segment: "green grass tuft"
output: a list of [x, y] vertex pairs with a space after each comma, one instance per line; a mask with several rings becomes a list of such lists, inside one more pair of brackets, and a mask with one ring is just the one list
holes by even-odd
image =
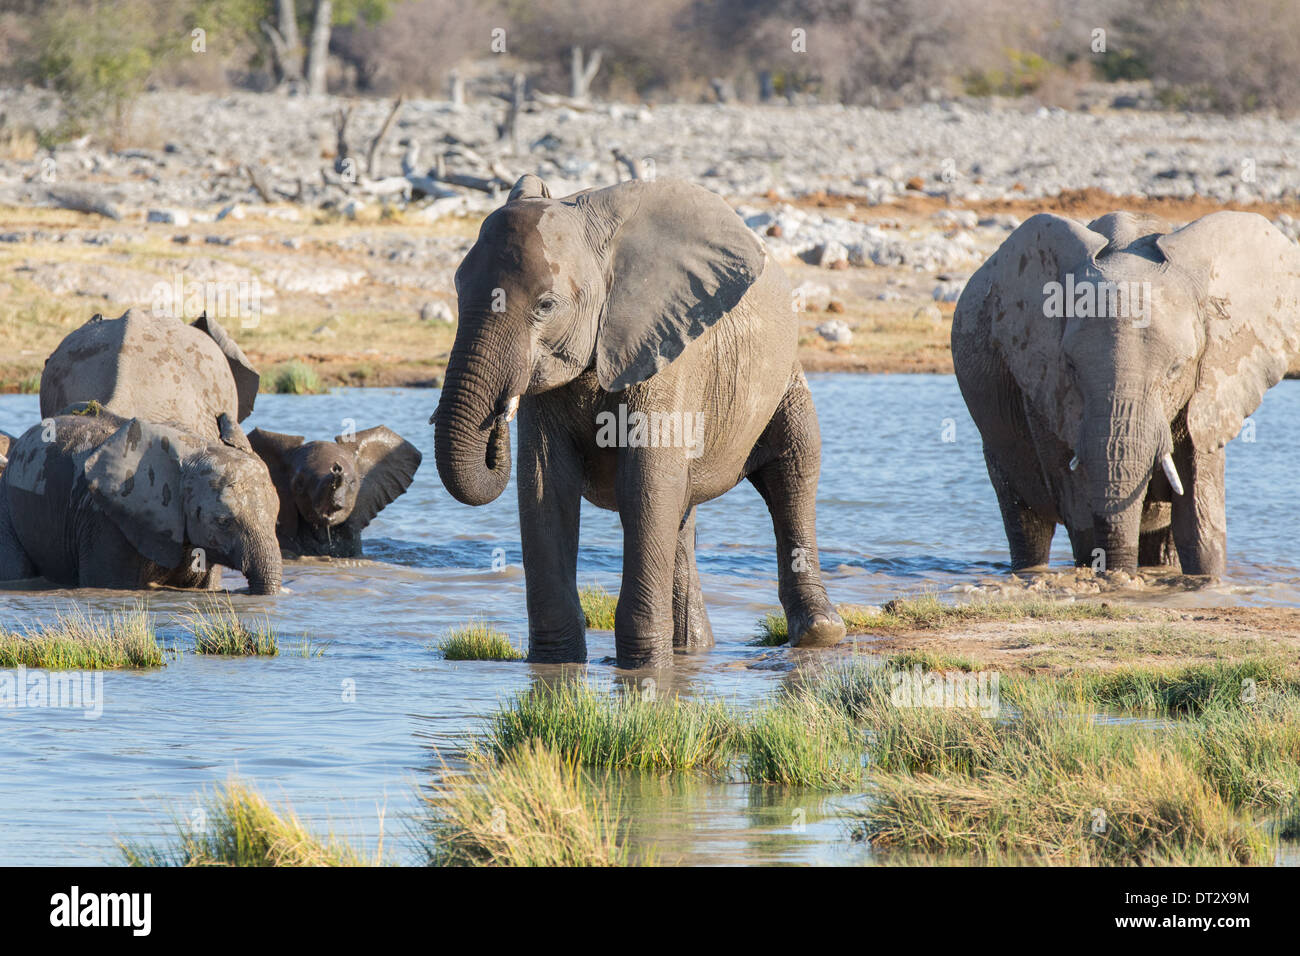
[[81, 608], [57, 615], [56, 622], [18, 632], [0, 631], [0, 668], [22, 667], [54, 670], [96, 670], [153, 668], [165, 665], [164, 651], [158, 642], [152, 619], [142, 604], [94, 620]]
[[212, 597], [200, 605], [191, 605], [190, 612], [182, 621], [182, 626], [193, 635], [195, 653], [203, 655], [238, 656], [279, 656], [279, 644], [277, 635], [266, 617], [260, 617], [249, 623], [237, 614], [230, 598], [226, 597], [224, 602]]
[[473, 622], [449, 632], [436, 646], [447, 660], [492, 660], [515, 661], [522, 660], [526, 656], [523, 651], [512, 644], [507, 635], [492, 628], [483, 622]]
[[594, 584], [580, 588], [579, 595], [587, 627], [598, 630], [614, 630], [617, 595], [611, 594], [602, 587]]
[[535, 741], [514, 749], [499, 761], [483, 761], [467, 773], [449, 775], [427, 798], [428, 814], [425, 824], [425, 853], [431, 866], [498, 866], [537, 867], [610, 866], [627, 864], [627, 850], [620, 842], [617, 810], [596, 789], [586, 785], [576, 761], [562, 756]]
[[382, 846], [373, 858], [364, 857], [332, 836], [323, 840], [306, 829], [290, 808], [276, 810], [260, 795], [242, 783], [232, 780], [203, 802], [202, 825], [196, 825], [193, 819], [175, 821], [175, 832], [172, 842], [165, 846], [130, 843], [118, 843], [125, 864], [132, 866], [320, 867], [377, 865], [382, 862]]
[[296, 360], [285, 363], [274, 370], [271, 377], [272, 391], [279, 394], [307, 395], [325, 393], [329, 389], [321, 381], [316, 371], [309, 365]]

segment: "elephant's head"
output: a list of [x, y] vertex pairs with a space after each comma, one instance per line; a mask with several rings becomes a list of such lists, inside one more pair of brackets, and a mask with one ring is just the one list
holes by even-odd
[[239, 426], [223, 414], [217, 422], [222, 440], [211, 443], [191, 432], [138, 419], [127, 420], [87, 457], [83, 467], [90, 490], [103, 510], [140, 554], [162, 567], [175, 569], [191, 558], [194, 549], [202, 549], [205, 565], [219, 564], [242, 571], [253, 594], [274, 594], [280, 589], [283, 566], [274, 526], [278, 500], [265, 465], [254, 453]]
[[630, 182], [554, 200], [538, 177], [527, 174], [515, 185], [506, 204], [486, 217], [477, 240], [456, 272], [459, 324], [439, 404], [434, 416], [436, 461], [441, 478], [452, 495], [466, 504], [490, 503], [505, 489], [510, 473], [509, 423], [522, 397], [564, 385], [591, 368], [601, 388], [615, 392], [653, 376], [737, 304], [762, 271], [765, 254], [761, 244], [720, 196], [681, 181]]
[[281, 530], [291, 532], [299, 518], [318, 528], [331, 528], [347, 522], [360, 531], [375, 515], [408, 488], [423, 457], [413, 445], [383, 425], [354, 433], [337, 436], [334, 441], [305, 441], [303, 437], [254, 429], [248, 436], [249, 443], [266, 464], [279, 496]]
[[1152, 489], [1161, 497], [1189, 493], [1174, 459], [1223, 448], [1258, 405], [1265, 391], [1281, 379], [1300, 344], [1300, 249], [1257, 214], [1220, 211], [1171, 232], [1158, 221], [1115, 212], [1086, 225], [1054, 215], [1036, 215], [1022, 224], [972, 281], [972, 292], [989, 311], [991, 331], [1004, 363], [1021, 388], [1034, 419], [1060, 439], [1062, 462], [1043, 462], [1046, 470], [1079, 482], [1091, 513], [1094, 546], [1104, 551], [1107, 569], [1135, 570], [1142, 505]]

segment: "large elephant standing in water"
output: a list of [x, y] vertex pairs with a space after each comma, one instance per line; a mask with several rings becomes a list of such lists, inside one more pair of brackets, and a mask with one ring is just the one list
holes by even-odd
[[1300, 349], [1300, 249], [1258, 214], [1219, 211], [1174, 230], [1155, 220], [1119, 211], [1085, 225], [1056, 215], [1038, 214], [1022, 224], [972, 277], [956, 306], [951, 349], [960, 388], [983, 439], [986, 463], [1001, 509], [1014, 569], [1047, 564], [1055, 525], [1062, 522], [1069, 533], [1076, 563], [1132, 572], [1140, 565], [1179, 565], [1184, 573], [1219, 577], [1225, 565], [1224, 449]]
[[215, 320], [204, 315], [188, 325], [178, 319], [130, 309], [117, 319], [105, 319], [97, 315], [67, 336], [47, 360], [40, 383], [41, 418], [51, 418], [73, 403], [94, 401], [117, 415], [180, 424], [214, 440], [218, 438], [215, 424], [220, 414], [240, 423], [251, 413], [261, 379], [238, 345]]
[[436, 466], [447, 489], [464, 504], [486, 504], [503, 492], [511, 472], [508, 423], [519, 412], [519, 503], [532, 661], [585, 661], [585, 626], [576, 581], [580, 499], [619, 512], [624, 533], [623, 576], [614, 622], [618, 664], [624, 668], [669, 664], [674, 649], [713, 644], [695, 567], [695, 508], [749, 478], [768, 504], [777, 538], [779, 591], [794, 646], [836, 643], [846, 631], [821, 582], [815, 531], [815, 497], [820, 465], [820, 438], [815, 410], [796, 356], [798, 326], [786, 277], [726, 202], [702, 188], [676, 181], [633, 182], [553, 200], [541, 180], [529, 174], [517, 182], [506, 204], [488, 217], [456, 275], [460, 323], [434, 422]]

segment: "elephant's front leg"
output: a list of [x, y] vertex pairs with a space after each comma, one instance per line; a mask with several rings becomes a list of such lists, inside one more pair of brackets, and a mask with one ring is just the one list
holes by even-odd
[[846, 637], [846, 628], [822, 584], [816, 533], [815, 506], [820, 467], [820, 433], [812, 398], [801, 372], [789, 388], [754, 451], [762, 457], [771, 457], [747, 476], [766, 503], [774, 524], [778, 561], [778, 594], [787, 618], [790, 647], [831, 646]]
[[1174, 495], [1172, 503], [1172, 528], [1183, 574], [1217, 577], [1223, 576], [1226, 563], [1226, 519], [1224, 481], [1225, 452], [1223, 448], [1208, 452], [1197, 451], [1189, 442], [1180, 442], [1174, 452], [1174, 460], [1185, 490], [1183, 495]]
[[679, 537], [687, 509], [688, 471], [682, 448], [627, 448], [620, 451], [616, 484], [616, 502], [623, 529], [623, 573], [615, 617], [616, 661], [620, 668], [661, 667], [671, 665], [674, 641], [674, 599]]
[[567, 436], [543, 436], [537, 427], [531, 401], [521, 410], [518, 488], [518, 497], [529, 626], [529, 662], [586, 662], [585, 621], [577, 589], [576, 575], [582, 478], [581, 460]]
[[695, 526], [696, 509], [691, 507], [682, 521], [677, 540], [673, 588], [673, 646], [677, 649], [703, 649], [712, 647], [715, 643], [702, 595], [695, 558], [696, 531]]

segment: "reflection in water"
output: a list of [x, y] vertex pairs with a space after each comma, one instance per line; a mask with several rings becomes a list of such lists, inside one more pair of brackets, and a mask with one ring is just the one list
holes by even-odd
[[[456, 504], [438, 483], [427, 419], [438, 398], [434, 390], [348, 389], [321, 396], [263, 396], [246, 426], [308, 435], [333, 434], [352, 418], [359, 429], [383, 423], [422, 447], [426, 459], [409, 492], [380, 514], [367, 533], [363, 561], [292, 561], [285, 568], [286, 593], [270, 598], [234, 597], [237, 609], [265, 611], [286, 639], [305, 634], [330, 645], [321, 659], [217, 660], [184, 656], [158, 673], [106, 673], [104, 715], [94, 722], [71, 710], [0, 710], [0, 863], [113, 861], [113, 838], [158, 835], [173, 812], [188, 813], [197, 792], [237, 772], [314, 823], [374, 845], [383, 810], [388, 846], [402, 843], [419, 786], [446, 760], [450, 767], [503, 698], [563, 669], [497, 662], [446, 662], [428, 647], [443, 631], [478, 615], [524, 642], [527, 627], [514, 490], [478, 510]], [[839, 602], [878, 603], [906, 590], [960, 588], [1007, 569], [1005, 540], [976, 432], [950, 376], [810, 376], [824, 434], [819, 530], [828, 588]], [[846, 839], [836, 810], [851, 799], [719, 780], [639, 780], [631, 797], [634, 839], [691, 862], [858, 862], [868, 857]], [[817, 656], [751, 646], [756, 618], [776, 608], [775, 555], [770, 521], [760, 497], [746, 484], [699, 509], [699, 568], [718, 647], [678, 658], [673, 670], [656, 676], [661, 692], [719, 696], [743, 704], [764, 697], [788, 676], [792, 662]], [[1300, 437], [1300, 383], [1287, 380], [1269, 392], [1256, 418], [1255, 442], [1228, 445], [1229, 578], [1214, 589], [1159, 594], [1155, 599], [1185, 605], [1235, 603], [1300, 604], [1300, 577], [1292, 547], [1298, 521], [1290, 491]], [[622, 535], [616, 515], [584, 505], [579, 579], [618, 590]], [[115, 609], [132, 597], [114, 592], [0, 592], [0, 624], [11, 627], [46, 619], [75, 600], [94, 610]], [[175, 620], [196, 597], [184, 592], [154, 592], [149, 599], [167, 643], [184, 640]], [[0, 396], [0, 428], [17, 435], [39, 418], [36, 396]], [[612, 634], [589, 634], [590, 679], [612, 688]], [[1069, 563], [1064, 533], [1054, 543], [1054, 561]], [[956, 420], [956, 442], [941, 441], [945, 418]], [[227, 573], [227, 586], [243, 586], [237, 574]]]

